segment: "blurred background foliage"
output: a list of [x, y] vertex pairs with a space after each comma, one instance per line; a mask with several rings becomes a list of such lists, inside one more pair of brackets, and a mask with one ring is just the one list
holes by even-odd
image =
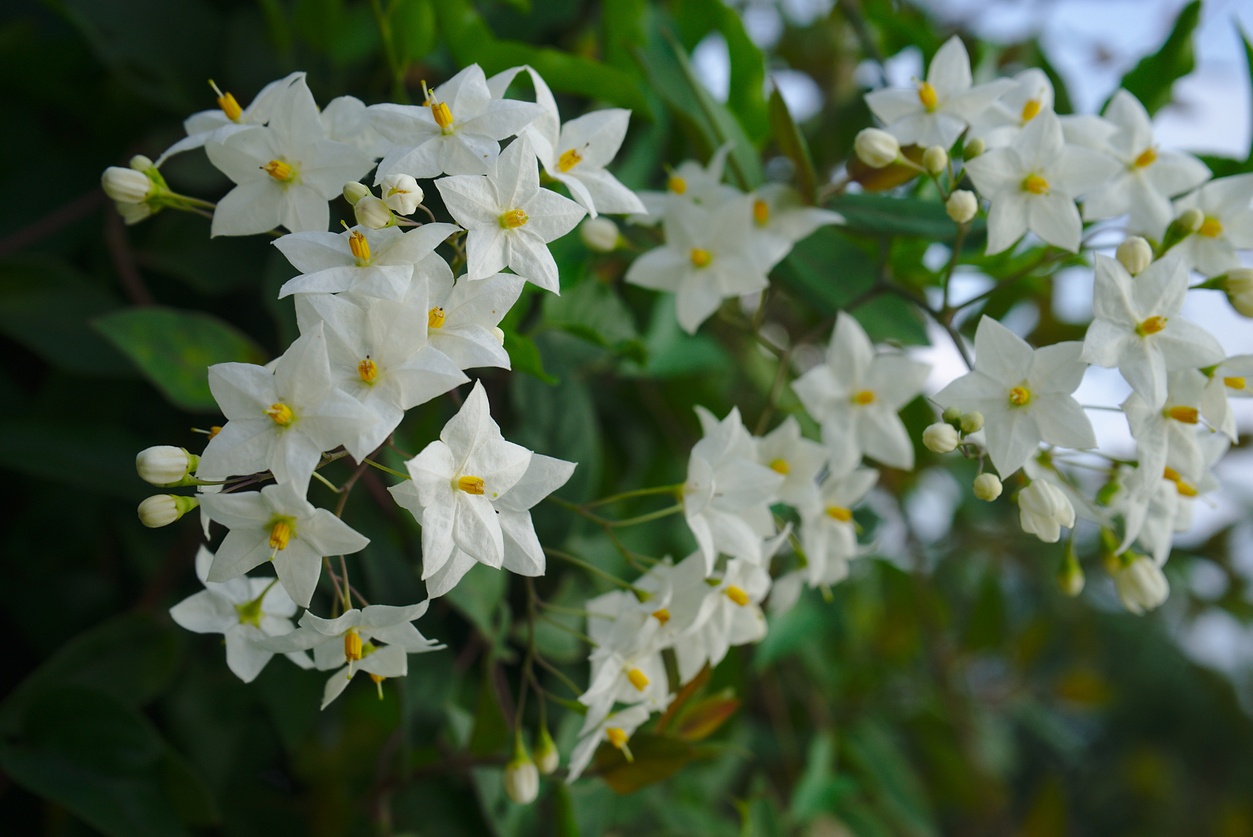
[[[102, 170], [139, 152], [154, 157], [181, 135], [181, 119], [212, 104], [210, 77], [245, 101], [265, 83], [300, 68], [321, 103], [350, 92], [368, 103], [406, 100], [473, 61], [490, 73], [527, 62], [544, 74], [568, 118], [594, 104], [630, 107], [636, 116], [615, 170], [632, 188], [659, 187], [663, 168], [732, 141], [730, 179], [742, 186], [788, 178], [809, 195], [836, 176], [857, 130], [870, 124], [854, 69], [915, 44], [928, 58], [947, 36], [921, 7], [884, 0], [845, 0], [804, 26], [787, 19], [769, 55], [748, 38], [739, 11], [716, 0], [487, 2], [464, 0], [51, 0], [0, 9], [0, 173], [9, 199], [0, 205], [0, 461], [8, 489], [1, 509], [6, 661], [0, 676], [0, 819], [7, 834], [87, 835], [272, 834], [1096, 835], [1253, 834], [1253, 722], [1230, 677], [1192, 663], [1175, 639], [1180, 626], [1217, 609], [1249, 622], [1248, 583], [1233, 566], [1226, 532], [1170, 561], [1173, 595], [1164, 612], [1142, 619], [1122, 613], [1098, 567], [1089, 567], [1089, 592], [1072, 601], [1052, 583], [1061, 552], [1020, 535], [1008, 504], [990, 506], [934, 485], [973, 477], [921, 451], [918, 474], [885, 471], [881, 482], [908, 507], [934, 505], [953, 522], [937, 537], [906, 530], [903, 554], [861, 560], [849, 581], [775, 619], [763, 644], [734, 651], [659, 729], [636, 737], [634, 767], [608, 757], [572, 788], [547, 779], [534, 806], [508, 804], [500, 787], [526, 621], [520, 580], [478, 568], [422, 622], [449, 650], [419, 657], [381, 703], [370, 688], [353, 688], [325, 713], [317, 710], [323, 676], [276, 661], [249, 687], [225, 669], [220, 640], [176, 629], [165, 611], [197, 588], [191, 564], [201, 535], [192, 521], [154, 532], [140, 528], [133, 509], [151, 491], [134, 475], [133, 454], [152, 443], [200, 446], [190, 428], [216, 421], [203, 370], [213, 361], [272, 358], [296, 336], [291, 306], [274, 295], [292, 270], [263, 238], [210, 241], [204, 219], [167, 212], [128, 230], [96, 186]], [[563, 296], [527, 295], [506, 324], [517, 373], [483, 376], [506, 438], [581, 464], [562, 494], [573, 501], [680, 479], [698, 429], [693, 404], [721, 414], [738, 404], [749, 426], [797, 408], [788, 390], [772, 396], [778, 364], [724, 317], [690, 338], [676, 327], [671, 300], [620, 284], [625, 257], [594, 257], [573, 235], [553, 246], [562, 269]], [[851, 301], [873, 338], [925, 343], [924, 322], [908, 298], [938, 281], [921, 260], [929, 240], [951, 240], [952, 226], [923, 186], [896, 196], [839, 196], [849, 227], [818, 232], [778, 268], [770, 316], [797, 341], [824, 342], [836, 310]], [[385, 483], [368, 473], [346, 514], [374, 543], [353, 565], [371, 602], [417, 600], [417, 527], [381, 495]], [[996, 315], [1023, 303], [1038, 307], [1037, 343], [1075, 338], [1077, 326], [1053, 318], [1039, 251], [983, 259], [978, 234], [966, 241], [967, 256], [994, 276], [1026, 271], [1026, 280], [993, 291], [979, 310]], [[1146, 103], [1191, 69], [1196, 2], [1185, 8], [1166, 44], [1127, 78]], [[548, 505], [536, 513], [542, 539], [629, 576], [600, 531]], [[712, 32], [726, 41], [731, 84], [725, 105], [695, 81], [687, 55]], [[780, 67], [808, 74], [823, 95], [821, 111], [798, 126], [765, 80]], [[172, 159], [164, 173], [179, 192], [214, 198], [227, 184], [197, 152]], [[535, 583], [544, 600], [575, 608], [604, 584], [561, 565]], [[584, 647], [554, 623], [538, 623], [539, 648], [577, 683], [585, 682]], [[686, 554], [689, 535], [675, 519], [626, 533], [640, 552]], [[1047, 62], [1037, 42], [993, 46], [969, 40], [974, 58], [1005, 70]], [[400, 446], [418, 451], [454, 411], [450, 400], [412, 411]], [[858, 512], [869, 536], [909, 521], [893, 503]], [[1201, 563], [1227, 578], [1219, 598], [1191, 595], [1186, 578]], [[554, 733], [567, 754], [581, 719], [551, 703]], [[920, 401], [905, 413], [916, 439], [932, 414]], [[1248, 170], [1248, 161], [1210, 161], [1226, 172]]]

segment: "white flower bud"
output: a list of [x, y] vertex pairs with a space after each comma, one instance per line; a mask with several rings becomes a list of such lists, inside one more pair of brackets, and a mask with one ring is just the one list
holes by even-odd
[[1129, 552], [1117, 559], [1122, 565], [1112, 573], [1117, 593], [1122, 603], [1127, 610], [1137, 615], [1156, 608], [1165, 601], [1169, 593], [1169, 585], [1161, 570], [1155, 562], [1143, 556]]
[[973, 411], [962, 416], [959, 423], [961, 432], [968, 435], [977, 432], [983, 428], [985, 420], [983, 415], [977, 411]]
[[975, 216], [978, 210], [978, 201], [974, 193], [968, 190], [959, 189], [954, 191], [945, 203], [945, 209], [950, 218], [956, 223], [961, 224], [969, 223]]
[[182, 516], [199, 505], [199, 501], [194, 497], [179, 495], [162, 494], [150, 496], [141, 502], [138, 508], [139, 519], [143, 525], [149, 528], [159, 528], [170, 524], [176, 521]]
[[1253, 269], [1247, 268], [1234, 268], [1223, 275], [1222, 286], [1232, 307], [1241, 315], [1253, 318]]
[[394, 174], [383, 177], [380, 186], [383, 201], [395, 213], [406, 216], [414, 213], [424, 198], [424, 193], [413, 176], [406, 174]]
[[1003, 485], [1000, 479], [994, 474], [987, 472], [978, 475], [975, 479], [973, 485], [973, 492], [975, 497], [986, 502], [992, 502], [1000, 496], [1003, 490]]
[[383, 200], [372, 195], [364, 195], [354, 205], [354, 214], [358, 224], [371, 229], [380, 229], [394, 224], [394, 217], [392, 211]]
[[873, 168], [883, 168], [895, 162], [900, 156], [900, 148], [899, 143], [893, 135], [883, 130], [874, 128], [867, 128], [859, 132], [855, 139], [854, 149], [858, 158], [867, 165]]
[[964, 145], [963, 154], [964, 152], [964, 159], [968, 160], [973, 159], [983, 154], [986, 149], [985, 141], [981, 138], [977, 137], [967, 141]]
[[594, 218], [588, 218], [583, 221], [579, 228], [580, 237], [585, 245], [594, 252], [607, 253], [614, 251], [617, 247], [620, 235], [617, 225], [611, 220], [602, 216]]
[[1068, 546], [1065, 553], [1062, 564], [1058, 571], [1057, 580], [1059, 588], [1065, 594], [1072, 597], [1078, 596], [1082, 591], [1085, 585], [1085, 576], [1072, 547]]
[[368, 186], [359, 182], [354, 182], [345, 183], [342, 192], [343, 196], [349, 204], [355, 206], [360, 199], [372, 194]]
[[1194, 233], [1198, 231], [1204, 222], [1204, 213], [1199, 209], [1194, 207], [1188, 209], [1179, 215], [1175, 222], [1181, 230], [1186, 233]]
[[140, 154], [133, 156], [129, 162], [129, 167], [137, 171], [144, 172], [155, 167], [155, 165], [151, 159], [144, 155]]
[[537, 768], [542, 775], [550, 775], [555, 772], [561, 762], [558, 750], [546, 727], [541, 727], [536, 736], [533, 755]]
[[923, 154], [922, 163], [924, 168], [932, 175], [940, 175], [947, 167], [949, 159], [947, 152], [943, 147], [936, 145], [927, 148]]
[[1150, 245], [1144, 238], [1137, 236], [1130, 236], [1119, 245], [1116, 251], [1116, 258], [1132, 276], [1136, 276], [1152, 262], [1153, 253]]
[[531, 760], [519, 740], [513, 760], [506, 765], [503, 780], [506, 793], [513, 802], [524, 805], [532, 803], [538, 795], [539, 773], [535, 763]]
[[1042, 542], [1053, 543], [1060, 540], [1060, 527], [1073, 527], [1075, 522], [1075, 510], [1061, 489], [1046, 480], [1039, 479], [1033, 481], [1019, 493], [1018, 499], [1020, 514], [1020, 524], [1024, 531], [1036, 535]]
[[153, 184], [146, 174], [131, 168], [108, 167], [101, 177], [101, 185], [107, 196], [119, 204], [137, 204], [147, 200], [153, 189]]
[[157, 486], [169, 486], [179, 484], [196, 466], [199, 459], [182, 448], [166, 445], [150, 447], [140, 452], [136, 457], [136, 468], [139, 475], [144, 481]]
[[950, 424], [942, 422], [938, 422], [928, 426], [923, 432], [922, 439], [924, 446], [933, 452], [942, 454], [953, 451], [959, 443], [958, 431]]

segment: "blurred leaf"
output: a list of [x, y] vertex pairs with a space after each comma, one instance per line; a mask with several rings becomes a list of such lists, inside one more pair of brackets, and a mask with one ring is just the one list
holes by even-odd
[[766, 102], [763, 94], [765, 83], [765, 60], [762, 52], [747, 34], [740, 13], [720, 0], [678, 0], [673, 7], [673, 15], [683, 37], [684, 44], [694, 48], [696, 43], [712, 31], [720, 33], [726, 43], [729, 61], [729, 72], [727, 106], [737, 118], [750, 138], [757, 142], [764, 140], [769, 130]]
[[822, 813], [835, 810], [835, 803], [844, 785], [836, 776], [832, 768], [835, 757], [835, 747], [833, 733], [826, 731], [814, 735], [810, 740], [803, 773], [793, 788], [789, 809], [790, 817], [799, 822], [808, 821]]
[[619, 794], [632, 793], [651, 784], [665, 780], [679, 771], [696, 757], [697, 753], [691, 744], [672, 738], [653, 735], [646, 733], [638, 733], [630, 737], [628, 745], [634, 759], [628, 762], [621, 751], [606, 742], [600, 745], [594, 757], [595, 769], [606, 784]]
[[[1250, 85], [1251, 100], [1253, 100], [1253, 45], [1242, 27], [1239, 31], [1243, 48], [1246, 65], [1246, 72]], [[1245, 171], [1253, 166], [1253, 135], [1251, 135], [1250, 142], [1250, 147], [1245, 159]], [[1250, 110], [1250, 116], [1253, 120], [1253, 107]], [[1216, 172], [1216, 176], [1222, 176]]]
[[692, 697], [701, 691], [710, 678], [711, 670], [709, 666], [705, 665], [685, 684], [679, 690], [655, 725], [654, 730], [657, 734], [664, 733], [676, 716]]
[[[942, 203], [937, 200], [927, 200], [919, 198], [863, 194], [844, 194], [832, 199], [828, 207], [844, 215], [848, 229], [867, 233], [914, 236], [945, 242], [954, 240], [958, 227], [948, 216]], [[985, 221], [977, 218], [972, 224], [968, 240], [985, 229]]]
[[218, 412], [218, 407], [208, 387], [207, 368], [212, 364], [234, 361], [261, 364], [266, 362], [265, 354], [255, 342], [230, 324], [206, 313], [153, 307], [124, 310], [95, 319], [95, 327], [133, 361], [149, 380], [174, 405], [193, 412]]
[[464, 578], [445, 595], [446, 600], [460, 611], [479, 631], [489, 644], [498, 633], [497, 614], [507, 590], [507, 574], [504, 570], [494, 569], [477, 562], [466, 574]]
[[559, 296], [551, 295], [544, 298], [544, 324], [548, 327], [557, 328], [640, 363], [646, 362], [646, 350], [639, 338], [631, 312], [610, 286], [600, 281], [586, 279]]
[[867, 788], [874, 787], [878, 792], [879, 809], [890, 816], [897, 828], [897, 833], [928, 835], [939, 834], [933, 813], [921, 780], [883, 722], [868, 717], [853, 725], [843, 741], [850, 760], [861, 768], [860, 775], [873, 781]]
[[970, 650], [978, 650], [1001, 647], [1005, 642], [1007, 628], [1005, 606], [1000, 576], [995, 568], [989, 567], [983, 576], [978, 588], [974, 602], [971, 608], [962, 644]]
[[1119, 86], [1134, 95], [1151, 115], [1172, 100], [1172, 88], [1175, 81], [1192, 72], [1195, 66], [1192, 36], [1200, 21], [1201, 0], [1194, 0], [1181, 10], [1167, 39], [1158, 51], [1141, 59], [1134, 68], [1123, 77]]
[[769, 109], [772, 136], [779, 149], [792, 163], [796, 174], [797, 186], [806, 204], [814, 205], [817, 194], [817, 177], [807, 143], [795, 122], [780, 92], [777, 87], [772, 90], [769, 100]]
[[493, 675], [494, 662], [485, 657], [471, 733], [466, 748], [470, 754], [480, 756], [505, 753], [511, 741], [510, 725], [503, 713]]
[[533, 376], [545, 384], [552, 385], [558, 383], [558, 379], [545, 371], [539, 349], [531, 337], [513, 330], [505, 330], [505, 336], [504, 347], [510, 357], [513, 372], [523, 372]]
[[128, 429], [105, 423], [92, 423], [89, 416], [80, 417], [78, 421], [33, 414], [9, 419], [0, 419], [0, 437], [5, 441], [0, 447], [0, 464], [16, 473], [60, 483], [80, 490], [118, 497], [134, 503], [145, 485], [134, 475], [133, 480], [119, 479], [119, 475], [133, 475], [135, 453], [151, 443], [151, 439]]
[[686, 708], [680, 715], [673, 734], [681, 740], [691, 742], [701, 741], [714, 733], [736, 713], [741, 703], [739, 699], [733, 696], [733, 691], [729, 688], [723, 690], [716, 695], [706, 698]]
[[633, 56], [636, 49], [642, 47], [646, 40], [644, 26], [649, 4], [648, 0], [615, 0], [615, 2], [601, 4], [601, 38], [603, 45], [603, 58], [605, 62], [625, 71], [634, 72], [636, 68]]
[[437, 47], [437, 23], [433, 0], [394, 0], [390, 8], [392, 30], [395, 37], [397, 53], [401, 59], [411, 62], [422, 60]]
[[649, 330], [644, 339], [646, 350], [647, 364], [644, 371], [647, 376], [661, 378], [678, 377], [696, 374], [706, 371], [725, 368], [728, 357], [722, 346], [706, 332], [690, 335], [684, 332], [678, 324], [674, 298], [670, 295], [657, 295], [649, 322]]
[[852, 241], [846, 233], [834, 227], [826, 227], [797, 243], [776, 270], [775, 275], [786, 288], [818, 311], [829, 314], [841, 309], [874, 284], [875, 266], [865, 252]]

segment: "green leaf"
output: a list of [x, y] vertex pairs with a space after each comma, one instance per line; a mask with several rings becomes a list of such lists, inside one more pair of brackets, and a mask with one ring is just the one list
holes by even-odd
[[771, 93], [769, 100], [769, 110], [772, 136], [779, 149], [793, 163], [797, 187], [807, 204], [813, 205], [816, 201], [817, 189], [817, 177], [806, 140], [793, 119], [785, 101], [776, 87]]
[[505, 330], [504, 348], [509, 355], [513, 372], [523, 372], [531, 375], [546, 384], [553, 385], [559, 382], [557, 378], [545, 371], [540, 352], [535, 342], [530, 336], [511, 330]]
[[873, 285], [875, 267], [870, 258], [840, 229], [827, 226], [797, 244], [775, 271], [775, 275], [785, 288], [798, 296], [807, 304], [829, 314], [841, 309]]
[[1194, 31], [1200, 22], [1201, 0], [1194, 0], [1181, 10], [1166, 41], [1155, 54], [1142, 58], [1133, 69], [1123, 77], [1120, 86], [1135, 96], [1151, 115], [1171, 101], [1173, 82], [1192, 72], [1195, 66], [1192, 38]]
[[392, 31], [398, 56], [403, 60], [413, 62], [424, 58], [437, 47], [437, 26], [435, 9], [432, 0], [394, 0], [390, 11]]
[[609, 284], [592, 279], [588, 279], [565, 291], [561, 296], [550, 295], [544, 298], [544, 322], [547, 327], [559, 329], [639, 362], [645, 362], [646, 352], [637, 332], [631, 312]]
[[174, 405], [192, 412], [216, 412], [218, 408], [208, 387], [207, 368], [212, 364], [235, 361], [259, 364], [265, 362], [265, 355], [257, 344], [233, 326], [209, 314], [156, 307], [123, 310], [94, 320], [97, 329], [115, 346], [126, 354], [156, 388]]
[[828, 731], [814, 736], [809, 744], [804, 771], [794, 787], [789, 807], [789, 815], [797, 821], [805, 822], [827, 811], [834, 810], [836, 802], [845, 783], [838, 780], [832, 768], [835, 755], [834, 736]]
[[[1246, 63], [1246, 71], [1251, 85], [1250, 90], [1253, 94], [1253, 45], [1244, 31], [1241, 27], [1240, 32], [1241, 41], [1243, 46]], [[1249, 150], [1245, 162], [1245, 171], [1253, 166], [1253, 137], [1251, 137]]]
[[727, 45], [729, 64], [729, 75], [727, 107], [737, 117], [747, 133], [755, 141], [765, 140], [769, 127], [766, 104], [763, 94], [765, 78], [765, 59], [762, 52], [746, 33], [740, 13], [720, 0], [680, 0], [675, 5], [673, 13], [685, 45], [693, 46], [708, 33], [715, 30], [721, 34]]
[[627, 794], [670, 777], [696, 758], [697, 752], [691, 744], [672, 738], [641, 733], [631, 736], [628, 744], [634, 760], [628, 762], [621, 751], [606, 742], [601, 744], [595, 755], [594, 762], [596, 770], [604, 781], [618, 794]]
[[867, 789], [874, 788], [878, 804], [876, 808], [894, 821], [897, 828], [896, 833], [930, 835], [939, 833], [922, 781], [890, 733], [886, 723], [868, 718], [859, 722], [849, 731], [844, 740], [849, 759], [860, 768], [860, 775], [867, 779]]
[[463, 581], [455, 586], [444, 597], [465, 616], [490, 643], [497, 634], [497, 614], [507, 589], [506, 572], [476, 563], [467, 573]]
[[[943, 205], [937, 201], [916, 198], [866, 194], [846, 194], [835, 197], [829, 204], [830, 208], [844, 215], [848, 229], [867, 233], [914, 236], [942, 242], [954, 241], [958, 227], [948, 216]], [[968, 243], [983, 233], [986, 225], [981, 218], [971, 224], [971, 231], [967, 238]]]

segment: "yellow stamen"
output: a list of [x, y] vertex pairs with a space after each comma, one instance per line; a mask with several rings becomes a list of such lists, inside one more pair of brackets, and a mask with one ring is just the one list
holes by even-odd
[[375, 683], [379, 700], [383, 700], [384, 697], [381, 686], [382, 682], [387, 678], [381, 675], [370, 673], [369, 674], [370, 679]]
[[788, 475], [790, 472], [790, 465], [785, 459], [776, 459], [769, 463], [770, 469], [782, 475]]
[[828, 516], [840, 522], [846, 523], [851, 521], [853, 516], [851, 510], [845, 507], [832, 505], [825, 508], [825, 512]]
[[605, 729], [607, 739], [612, 746], [622, 751], [628, 761], [634, 761], [627, 745], [629, 737], [625, 730], [615, 727]]
[[650, 614], [655, 618], [656, 618], [661, 625], [665, 625], [671, 618], [670, 612], [666, 608], [662, 608]]
[[431, 308], [428, 312], [428, 329], [438, 329], [443, 327], [446, 317], [444, 308], [439, 306]]
[[670, 175], [667, 186], [669, 191], [682, 196], [687, 190], [687, 185], [685, 179], [677, 175]]
[[223, 426], [214, 425], [209, 428], [207, 436], [207, 440], [212, 440], [217, 434], [221, 432]]
[[433, 102], [430, 106], [433, 117], [439, 127], [444, 134], [448, 134], [452, 132], [453, 118], [448, 104], [444, 102]]
[[874, 403], [876, 399], [875, 393], [870, 390], [863, 390], [854, 394], [850, 400], [855, 404], [865, 406]]
[[571, 148], [562, 153], [558, 160], [558, 168], [560, 172], [565, 173], [569, 171], [580, 163], [583, 158], [576, 149]]
[[918, 82], [918, 96], [920, 101], [928, 112], [935, 110], [938, 104], [938, 96], [933, 86], [928, 82]]
[[288, 163], [275, 159], [260, 167], [274, 179], [284, 183], [292, 181], [295, 178], [296, 172]]
[[1219, 219], [1207, 216], [1202, 223], [1197, 232], [1201, 235], [1207, 237], [1215, 238], [1221, 236], [1224, 228], [1222, 223]]
[[1186, 482], [1181, 479], [1175, 481], [1176, 488], [1179, 495], [1189, 497], [1194, 497], [1198, 496], [1198, 492], [1197, 488]]
[[734, 585], [727, 587], [724, 591], [728, 598], [732, 600], [737, 605], [742, 607], [749, 603], [749, 596], [743, 589]]
[[1156, 150], [1152, 147], [1148, 147], [1135, 159], [1134, 166], [1138, 168], [1145, 168], [1151, 165], [1156, 161], [1158, 156]]
[[1226, 387], [1236, 390], [1244, 390], [1246, 387], [1246, 379], [1243, 377], [1224, 377], [1223, 382]]
[[769, 210], [769, 206], [767, 202], [761, 199], [756, 199], [753, 205], [753, 215], [755, 223], [759, 226], [764, 226], [768, 224], [770, 214]]
[[1031, 400], [1031, 393], [1029, 389], [1023, 386], [1018, 386], [1011, 389], [1009, 395], [1009, 402], [1012, 406], [1019, 407], [1028, 405]]
[[272, 419], [274, 423], [280, 426], [288, 426], [293, 422], [294, 418], [293, 412], [289, 406], [281, 402], [277, 402], [264, 412], [268, 416]]
[[1199, 420], [1199, 413], [1197, 409], [1193, 407], [1183, 406], [1174, 406], [1167, 409], [1164, 413], [1167, 417], [1185, 424], [1197, 424]]
[[1029, 99], [1023, 106], [1021, 113], [1021, 121], [1025, 123], [1030, 121], [1040, 113], [1042, 108], [1042, 103], [1040, 99]]
[[369, 242], [359, 230], [355, 230], [350, 233], [349, 240], [350, 250], [360, 265], [366, 265], [370, 262], [371, 254]]
[[1025, 178], [1022, 184], [1023, 190], [1036, 195], [1040, 195], [1048, 193], [1049, 189], [1049, 184], [1044, 178], [1036, 174], [1031, 174]]
[[1168, 466], [1164, 468], [1163, 479], [1173, 482], [1178, 482], [1181, 478], [1178, 472]]
[[278, 551], [285, 550], [289, 544], [292, 533], [290, 522], [289, 520], [281, 519], [274, 522], [271, 528], [269, 539], [269, 545], [272, 551]]
[[225, 115], [233, 122], [238, 122], [242, 114], [242, 109], [237, 102], [234, 96], [229, 92], [222, 92], [212, 79], [208, 82], [216, 95], [216, 103]]
[[502, 214], [499, 219], [499, 224], [502, 229], [515, 229], [525, 225], [528, 221], [528, 217], [525, 211], [521, 209], [511, 209]]
[[357, 368], [360, 377], [362, 381], [368, 384], [374, 383], [378, 375], [378, 365], [368, 356], [360, 361]]
[[456, 488], [466, 493], [473, 495], [483, 495], [485, 492], [485, 482], [481, 477], [467, 475], [459, 477], [455, 484]]
[[693, 248], [690, 252], [690, 261], [693, 266], [699, 268], [705, 268], [712, 262], [712, 254], [707, 250], [699, 248]]
[[1158, 316], [1151, 316], [1136, 326], [1136, 333], [1143, 337], [1161, 332], [1165, 328], [1168, 321], [1166, 317]]
[[628, 681], [639, 691], [643, 691], [649, 685], [650, 681], [648, 677], [641, 671], [637, 668], [632, 668], [626, 673]]
[[344, 654], [346, 661], [351, 662], [362, 660], [362, 640], [355, 628], [349, 628], [343, 638]]

